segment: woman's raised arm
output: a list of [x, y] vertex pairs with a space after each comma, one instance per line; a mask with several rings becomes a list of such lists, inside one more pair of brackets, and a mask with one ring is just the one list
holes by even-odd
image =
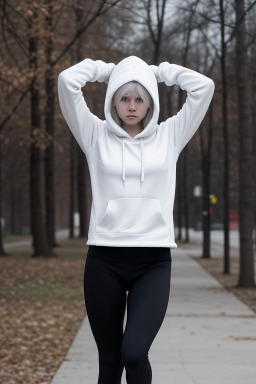
[[162, 124], [166, 125], [171, 131], [170, 133], [174, 144], [179, 154], [195, 133], [202, 121], [207, 111], [213, 95], [215, 86], [213, 81], [209, 78], [197, 72], [176, 64], [171, 64], [167, 62], [162, 62], [159, 67], [151, 66], [158, 82], [163, 82], [168, 86], [179, 85], [181, 89], [187, 91], [187, 98], [181, 110], [174, 116], [168, 119]]
[[101, 128], [102, 122], [98, 117], [91, 113], [84, 99], [81, 89], [88, 81], [92, 82], [96, 81], [101, 82], [107, 82], [111, 73], [115, 66], [113, 63], [106, 63], [100, 60], [94, 61], [90, 59], [85, 59], [79, 63], [65, 70], [59, 74], [58, 81], [58, 91], [61, 110], [66, 121], [69, 127], [80, 146], [85, 153], [87, 152], [97, 139], [100, 133], [99, 130]]

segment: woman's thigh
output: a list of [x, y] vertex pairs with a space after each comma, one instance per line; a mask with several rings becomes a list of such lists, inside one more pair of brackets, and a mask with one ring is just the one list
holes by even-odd
[[127, 322], [123, 339], [123, 353], [126, 355], [133, 355], [130, 357], [135, 359], [147, 355], [150, 347], [163, 321], [166, 311], [169, 299], [171, 272], [171, 256], [169, 261], [162, 261], [152, 265], [152, 267], [147, 269], [141, 276], [136, 279], [129, 292], [127, 302]]
[[126, 301], [126, 292], [118, 280], [113, 274], [104, 261], [90, 256], [89, 251], [88, 253], [85, 267], [84, 280], [84, 296], [87, 313], [90, 324], [96, 343], [100, 353], [108, 353], [110, 357], [112, 351], [112, 353], [120, 354], [123, 332], [123, 323]]

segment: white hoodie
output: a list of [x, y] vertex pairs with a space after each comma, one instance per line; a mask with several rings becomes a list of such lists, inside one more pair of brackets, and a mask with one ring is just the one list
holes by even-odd
[[[213, 95], [214, 85], [212, 80], [196, 72], [178, 65], [163, 62], [157, 67], [148, 65], [138, 57], [132, 56], [123, 60], [116, 66], [112, 63], [107, 64], [100, 60], [86, 59], [60, 73], [58, 80], [59, 99], [62, 112], [71, 130], [86, 156], [90, 173], [92, 189], [92, 205], [87, 245], [135, 247], [165, 247], [176, 248], [174, 233], [173, 216], [176, 176], [176, 162], [181, 151], [194, 134], [205, 115]], [[150, 93], [154, 103], [153, 117], [145, 128], [133, 138], [112, 119], [111, 111], [112, 96], [120, 86], [132, 80], [140, 82]], [[166, 86], [178, 85], [187, 92], [187, 99], [179, 113], [159, 125], [157, 123], [159, 115], [159, 99], [157, 82], [165, 82]], [[86, 104], [81, 89], [88, 81], [108, 82], [104, 111], [106, 120], [102, 121], [90, 112]]]

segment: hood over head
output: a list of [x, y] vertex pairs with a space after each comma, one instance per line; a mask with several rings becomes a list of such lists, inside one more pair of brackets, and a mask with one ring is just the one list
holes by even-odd
[[[111, 131], [116, 135], [122, 138], [122, 175], [121, 175], [124, 191], [126, 191], [126, 158], [125, 154], [126, 150], [125, 138], [131, 140], [140, 141], [140, 154], [141, 161], [140, 176], [140, 192], [141, 194], [144, 182], [144, 158], [143, 139], [151, 134], [156, 130], [159, 113], [159, 107], [158, 84], [154, 73], [148, 64], [141, 59], [135, 56], [131, 56], [126, 58], [117, 64], [111, 74], [109, 80], [106, 94], [104, 110], [107, 125], [107, 129]], [[136, 81], [145, 87], [151, 96], [153, 101], [153, 114], [151, 119], [141, 132], [132, 139], [130, 135], [121, 127], [116, 123], [111, 114], [111, 105], [113, 96], [117, 89], [131, 81]]]
[[123, 85], [131, 81], [137, 81], [145, 87], [151, 96], [154, 104], [153, 116], [149, 123], [145, 126], [142, 132], [137, 135], [134, 140], [146, 137], [156, 130], [159, 113], [159, 101], [157, 80], [154, 73], [148, 64], [141, 59], [135, 56], [131, 56], [124, 59], [117, 64], [111, 74], [109, 80], [106, 94], [104, 110], [107, 124], [107, 128], [118, 136], [122, 137], [131, 138], [129, 134], [115, 122], [111, 114], [111, 104], [113, 96], [117, 89]]

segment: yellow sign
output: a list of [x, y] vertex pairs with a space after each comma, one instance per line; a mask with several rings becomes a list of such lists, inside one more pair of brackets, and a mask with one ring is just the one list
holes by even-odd
[[218, 200], [216, 196], [212, 194], [209, 196], [211, 204], [216, 204]]

